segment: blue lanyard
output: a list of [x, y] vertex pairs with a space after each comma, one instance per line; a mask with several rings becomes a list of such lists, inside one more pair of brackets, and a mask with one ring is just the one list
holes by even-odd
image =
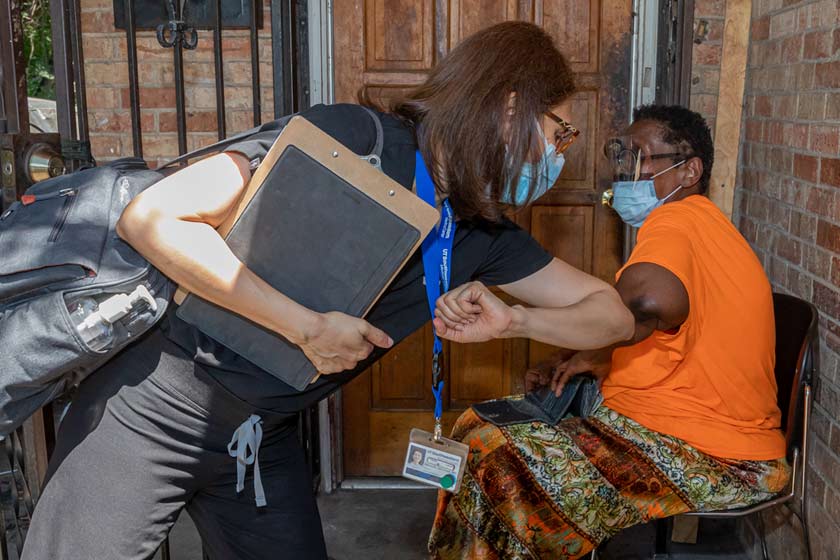
[[[440, 224], [423, 240], [421, 247], [425, 279], [425, 285], [430, 312], [433, 318], [437, 299], [450, 288], [451, 263], [455, 226], [454, 213], [448, 200], [444, 200], [442, 207], [442, 216]], [[432, 388], [435, 399], [435, 409], [436, 431], [439, 427], [442, 412], [442, 391], [444, 383], [441, 377], [440, 358], [443, 348], [441, 340], [434, 333], [433, 360], [433, 379]], [[416, 155], [415, 180], [418, 194], [427, 204], [435, 206], [435, 188], [421, 154], [417, 150]]]

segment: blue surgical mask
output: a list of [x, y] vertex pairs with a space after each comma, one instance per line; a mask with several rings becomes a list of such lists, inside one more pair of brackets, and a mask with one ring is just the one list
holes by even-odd
[[526, 162], [521, 169], [518, 181], [512, 189], [510, 177], [501, 196], [501, 202], [521, 207], [526, 205], [529, 201], [529, 195], [532, 179], [535, 184], [533, 195], [530, 200], [536, 200], [551, 188], [557, 180], [563, 168], [565, 161], [564, 154], [557, 154], [554, 144], [543, 137], [545, 144], [540, 161], [536, 163]]
[[659, 176], [683, 164], [684, 160], [644, 180], [630, 181], [617, 181], [612, 183], [613, 198], [612, 207], [618, 214], [624, 222], [633, 227], [640, 227], [651, 212], [656, 208], [660, 206], [680, 190], [682, 185], [678, 187], [662, 200], [658, 198], [655, 190], [654, 179]]

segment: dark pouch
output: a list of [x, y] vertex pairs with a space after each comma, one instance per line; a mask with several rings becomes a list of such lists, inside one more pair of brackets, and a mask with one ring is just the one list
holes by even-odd
[[565, 417], [577, 417], [586, 418], [599, 406], [602, 400], [596, 380], [592, 377], [578, 375], [569, 380], [558, 398], [550, 387], [546, 386], [529, 393], [522, 398], [508, 398], [484, 402], [473, 406], [473, 409], [479, 417], [496, 425], [501, 426], [538, 421], [554, 426]]

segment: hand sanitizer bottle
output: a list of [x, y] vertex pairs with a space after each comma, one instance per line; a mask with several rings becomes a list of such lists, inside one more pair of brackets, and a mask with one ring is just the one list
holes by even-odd
[[135, 306], [142, 305], [147, 306], [154, 313], [157, 309], [157, 303], [147, 288], [143, 285], [139, 285], [131, 294], [116, 294], [99, 303], [91, 297], [82, 297], [69, 304], [70, 317], [83, 341], [94, 351], [102, 351], [114, 345], [116, 341], [113, 324], [129, 313]]

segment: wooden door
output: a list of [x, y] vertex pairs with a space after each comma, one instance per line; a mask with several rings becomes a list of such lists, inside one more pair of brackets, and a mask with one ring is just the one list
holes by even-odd
[[[618, 131], [628, 122], [630, 59], [631, 6], [630, 0], [350, 0], [334, 3], [336, 101], [354, 102], [362, 85], [385, 101], [423, 80], [427, 70], [461, 39], [486, 26], [508, 20], [531, 20], [551, 33], [577, 73], [578, 91], [565, 108], [565, 117], [583, 131], [579, 141], [567, 152], [566, 165], [557, 186], [516, 218], [547, 250], [577, 267], [611, 281], [621, 259], [620, 224], [612, 212], [600, 205], [600, 196], [611, 181], [599, 152], [604, 140]], [[432, 428], [431, 362], [431, 331], [428, 327], [411, 336], [343, 390], [343, 451], [345, 476], [399, 475], [411, 427]], [[522, 340], [505, 340], [473, 345], [446, 344], [445, 434], [459, 414], [472, 403], [521, 391], [524, 369], [551, 353], [549, 346]]]

